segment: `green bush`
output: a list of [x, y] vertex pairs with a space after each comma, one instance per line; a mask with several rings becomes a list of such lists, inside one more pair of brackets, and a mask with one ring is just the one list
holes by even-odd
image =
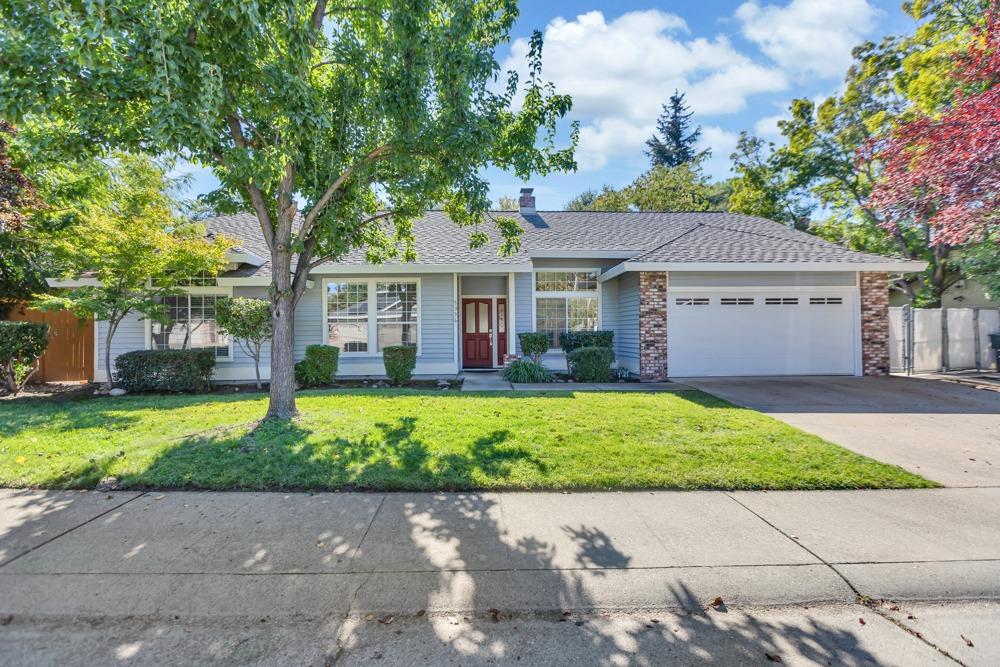
[[399, 345], [383, 347], [383, 361], [388, 379], [396, 385], [411, 380], [416, 361], [416, 347], [412, 345]]
[[549, 349], [549, 345], [548, 334], [541, 332], [526, 332], [518, 334], [518, 338], [521, 346], [522, 353], [530, 357], [537, 364], [540, 359]]
[[16, 394], [20, 391], [37, 368], [37, 362], [47, 347], [49, 325], [44, 323], [13, 321], [0, 321], [0, 384], [0, 393]]
[[576, 349], [566, 355], [570, 373], [575, 380], [586, 382], [605, 382], [609, 380], [611, 374], [610, 367], [615, 358], [613, 350], [607, 347], [597, 346], [589, 346]]
[[596, 347], [613, 348], [613, 343], [614, 331], [593, 331], [585, 330], [583, 331], [573, 331], [561, 333], [559, 336], [560, 345], [563, 351], [568, 354], [574, 350], [586, 347]]
[[523, 359], [517, 359], [508, 364], [503, 371], [503, 377], [510, 382], [519, 383], [542, 383], [551, 381], [551, 376], [549, 371], [539, 363], [531, 360]]
[[338, 368], [339, 354], [340, 349], [336, 346], [324, 345], [308, 345], [305, 351], [305, 358], [295, 364], [294, 371], [296, 382], [303, 387], [319, 386], [331, 384], [334, 380]]
[[114, 383], [129, 391], [201, 392], [210, 388], [212, 375], [216, 362], [214, 349], [189, 349], [141, 350], [128, 352], [118, 356], [115, 362]]

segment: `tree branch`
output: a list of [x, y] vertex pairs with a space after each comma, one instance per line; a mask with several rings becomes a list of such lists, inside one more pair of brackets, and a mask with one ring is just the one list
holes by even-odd
[[[364, 226], [372, 222], [389, 217], [394, 213], [391, 211], [384, 211], [380, 213], [369, 217], [362, 221], [360, 226]], [[326, 255], [310, 262], [307, 268], [310, 270], [319, 266], [333, 259], [333, 255]]]
[[317, 219], [329, 203], [335, 193], [353, 174], [361, 165], [369, 163], [383, 156], [391, 147], [387, 144], [383, 144], [366, 155], [362, 160], [346, 169], [327, 189], [305, 217], [300, 233], [301, 238], [306, 239], [310, 237]]
[[[262, 193], [256, 183], [250, 182], [246, 185], [251, 204], [255, 211], [266, 242], [269, 248], [273, 250], [275, 237], [273, 223]], [[227, 114], [226, 120], [235, 145], [244, 150], [248, 147], [238, 118], [235, 113]]]

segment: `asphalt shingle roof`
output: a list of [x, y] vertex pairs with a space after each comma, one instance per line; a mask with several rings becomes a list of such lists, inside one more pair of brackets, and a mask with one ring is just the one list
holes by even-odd
[[[473, 229], [457, 227], [442, 211], [430, 211], [414, 223], [415, 248], [418, 264], [484, 264], [509, 265], [530, 263], [530, 254], [549, 251], [578, 251], [583, 259], [588, 251], [621, 251], [635, 254], [629, 261], [682, 263], [727, 262], [777, 263], [786, 262], [831, 262], [868, 263], [885, 262], [885, 257], [852, 251], [773, 221], [741, 214], [710, 212], [686, 212], [672, 213], [544, 211], [526, 217], [514, 212], [490, 212], [491, 217], [506, 216], [515, 218], [523, 230], [520, 250], [510, 257], [499, 257], [499, 232], [488, 221], [480, 227], [491, 237], [488, 245], [474, 250], [469, 248], [469, 236]], [[266, 259], [270, 256], [256, 219], [251, 213], [212, 218], [204, 221], [211, 233], [222, 233], [235, 239], [242, 248]], [[270, 267], [267, 261], [262, 267], [245, 267], [231, 275], [270, 275]], [[340, 261], [339, 265], [364, 265], [363, 250], [354, 250]]]

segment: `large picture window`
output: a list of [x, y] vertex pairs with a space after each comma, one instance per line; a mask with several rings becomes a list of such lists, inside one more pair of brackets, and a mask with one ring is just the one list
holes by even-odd
[[550, 348], [559, 349], [559, 334], [567, 331], [594, 330], [598, 328], [597, 271], [553, 271], [551, 272], [535, 272], [535, 331], [546, 333], [548, 337]]
[[151, 322], [152, 344], [155, 349], [186, 349], [213, 348], [217, 358], [227, 359], [231, 356], [229, 342], [218, 330], [215, 318], [215, 309], [217, 300], [225, 297], [218, 295], [201, 295], [193, 294], [164, 297], [163, 302], [166, 307], [168, 323]]
[[418, 345], [418, 281], [351, 280], [340, 282], [326, 282], [327, 335], [329, 344], [338, 346], [343, 353], [373, 354], [391, 345]]

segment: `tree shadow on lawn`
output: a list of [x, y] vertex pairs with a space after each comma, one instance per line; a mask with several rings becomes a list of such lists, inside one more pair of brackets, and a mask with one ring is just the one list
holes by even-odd
[[[332, 435], [328, 437], [298, 422], [263, 422], [246, 435], [212, 433], [185, 438], [161, 454], [144, 470], [122, 476], [119, 481], [125, 487], [161, 487], [219, 489], [236, 488], [240, 489], [445, 490], [480, 488], [484, 479], [504, 479], [517, 467], [528, 466], [542, 474], [548, 469], [540, 459], [523, 447], [509, 443], [512, 434], [506, 430], [496, 430], [476, 438], [466, 446], [459, 443], [445, 452], [435, 451], [415, 433], [418, 417], [404, 416], [391, 423], [381, 422], [374, 424], [376, 432], [355, 439]], [[108, 461], [91, 464], [97, 469], [78, 473], [91, 479], [107, 476]]]

